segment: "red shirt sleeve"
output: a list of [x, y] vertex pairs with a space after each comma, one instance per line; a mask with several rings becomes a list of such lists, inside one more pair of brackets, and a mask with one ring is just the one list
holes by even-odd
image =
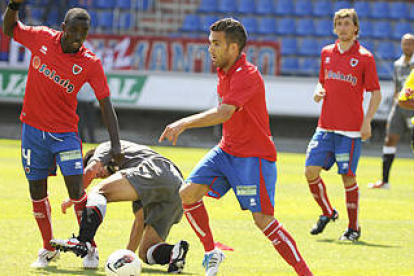
[[233, 76], [230, 82], [230, 91], [224, 95], [222, 103], [231, 105], [235, 106], [239, 108], [243, 106], [252, 99], [255, 94], [259, 91], [262, 86], [264, 87], [263, 81], [261, 77], [256, 70], [252, 72], [243, 73], [241, 72], [236, 72]]
[[323, 85], [325, 81], [324, 70], [325, 72], [324, 65], [324, 53], [322, 50], [320, 64], [319, 79], [319, 83], [321, 83]]
[[364, 86], [366, 91], [370, 91], [379, 90], [380, 88], [376, 66], [374, 56], [370, 55], [367, 60], [366, 66], [365, 69], [364, 82]]
[[95, 95], [98, 100], [102, 100], [103, 99], [110, 96], [110, 93], [108, 85], [106, 76], [105, 74], [100, 60], [99, 59], [94, 63], [94, 67], [92, 70], [91, 77], [88, 82], [89, 82], [94, 91]]
[[22, 22], [18, 21], [16, 26], [14, 27], [13, 32], [13, 39], [27, 48], [31, 51], [36, 48], [39, 42], [39, 39], [41, 39], [44, 33], [47, 33], [47, 29], [45, 27], [41, 26], [28, 26], [23, 24]]

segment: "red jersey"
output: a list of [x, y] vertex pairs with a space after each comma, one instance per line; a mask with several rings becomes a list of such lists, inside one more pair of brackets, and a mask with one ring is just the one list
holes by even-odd
[[329, 130], [350, 131], [360, 131], [364, 117], [363, 104], [364, 91], [372, 91], [380, 89], [375, 61], [373, 55], [356, 41], [352, 47], [347, 51], [341, 53], [338, 47], [339, 40], [335, 44], [329, 45], [323, 48], [321, 55], [321, 63], [319, 77], [319, 81], [326, 90], [326, 95], [323, 101], [321, 114], [318, 123], [318, 127]]
[[264, 82], [256, 66], [248, 62], [244, 53], [227, 73], [218, 68], [218, 83], [217, 87], [220, 103], [236, 106], [237, 108], [231, 118], [223, 124], [223, 135], [219, 145], [222, 150], [236, 157], [259, 157], [273, 162], [276, 161], [276, 149], [271, 137], [269, 123], [269, 116], [267, 110], [265, 98], [265, 89]]
[[63, 33], [43, 26], [39, 27], [27, 26], [20, 22], [14, 27], [13, 35], [14, 39], [30, 50], [32, 54], [30, 62], [22, 112], [19, 119], [24, 123], [44, 131], [53, 132], [77, 132], [78, 117], [76, 113], [77, 101], [77, 93], [85, 82], [89, 82], [93, 89], [98, 100], [108, 97], [110, 94], [106, 78], [100, 60], [90, 51], [86, 47], [82, 46], [76, 54], [63, 53], [60, 42]]

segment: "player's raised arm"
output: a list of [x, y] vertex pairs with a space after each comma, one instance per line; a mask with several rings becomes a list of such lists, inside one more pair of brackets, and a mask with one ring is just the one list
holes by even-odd
[[5, 12], [3, 20], [3, 32], [10, 37], [13, 37], [13, 30], [16, 25], [17, 25], [18, 19], [18, 11], [20, 7], [20, 4], [25, 0], [10, 0]]
[[104, 123], [107, 128], [110, 137], [111, 145], [112, 155], [117, 164], [120, 165], [123, 160], [123, 155], [121, 151], [121, 147], [119, 137], [119, 126], [116, 114], [109, 97], [107, 97], [99, 101], [101, 111], [101, 115]]

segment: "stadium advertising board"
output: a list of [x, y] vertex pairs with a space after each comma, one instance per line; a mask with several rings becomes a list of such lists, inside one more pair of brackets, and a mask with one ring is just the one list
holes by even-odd
[[[217, 104], [216, 85], [216, 78], [209, 74], [158, 73], [152, 73], [147, 75], [129, 71], [115, 71], [111, 73], [107, 73], [108, 83], [111, 93], [111, 97], [115, 107], [120, 108], [156, 110], [163, 110], [196, 112], [210, 108]], [[312, 99], [313, 91], [317, 82], [317, 78], [273, 77], [265, 77], [267, 107], [270, 115], [275, 115], [301, 117], [318, 117], [321, 104], [316, 104]], [[0, 69], [0, 102], [22, 102], [27, 76], [27, 71], [23, 69]], [[384, 98], [376, 115], [376, 119], [384, 120], [390, 109], [393, 87], [392, 82], [381, 82]], [[365, 108], [368, 102], [369, 92], [365, 104]]]
[[[87, 47], [89, 48], [100, 57], [106, 71], [117, 70], [132, 70], [158, 72], [212, 73], [216, 71], [212, 63], [208, 51], [208, 39], [202, 39], [170, 38], [163, 37], [141, 36], [99, 35], [90, 35], [86, 43]], [[279, 75], [280, 58], [279, 43], [267, 41], [250, 41], [246, 47], [245, 51], [249, 60], [256, 64], [264, 75]], [[0, 35], [0, 67], [18, 67], [27, 68], [30, 58], [30, 52], [19, 44], [10, 39], [2, 33]]]

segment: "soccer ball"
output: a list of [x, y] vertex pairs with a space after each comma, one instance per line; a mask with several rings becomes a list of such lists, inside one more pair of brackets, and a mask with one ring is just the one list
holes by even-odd
[[106, 275], [111, 276], [136, 276], [140, 275], [141, 271], [141, 262], [138, 257], [135, 253], [129, 250], [125, 249], [121, 249], [114, 252], [109, 256], [105, 266]]

